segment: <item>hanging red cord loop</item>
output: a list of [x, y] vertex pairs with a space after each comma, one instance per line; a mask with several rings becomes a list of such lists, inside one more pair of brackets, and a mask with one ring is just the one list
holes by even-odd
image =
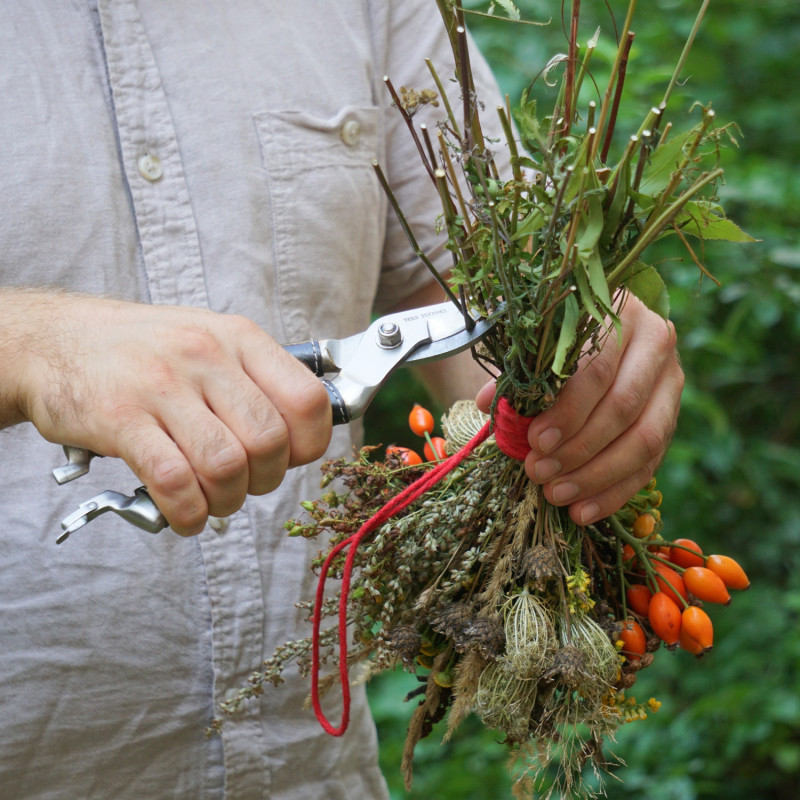
[[[471, 454], [492, 433], [493, 421], [488, 421], [474, 437], [459, 451], [438, 464], [390, 500], [359, 528], [357, 532], [336, 545], [327, 555], [319, 575], [312, 619], [311, 699], [315, 715], [323, 729], [332, 736], [342, 736], [347, 729], [350, 717], [350, 687], [348, 671], [347, 624], [347, 607], [354, 564], [358, 546], [366, 536], [377, 529], [393, 516], [402, 511], [446, 476]], [[348, 548], [342, 575], [338, 620], [339, 652], [339, 674], [343, 705], [340, 723], [337, 727], [327, 719], [321, 707], [319, 688], [320, 658], [320, 633], [325, 584], [332, 561], [346, 548]], [[495, 421], [497, 425], [496, 438], [501, 450], [512, 458], [523, 460], [530, 449], [527, 443], [527, 429], [530, 419], [518, 415], [503, 397], [499, 399]]]

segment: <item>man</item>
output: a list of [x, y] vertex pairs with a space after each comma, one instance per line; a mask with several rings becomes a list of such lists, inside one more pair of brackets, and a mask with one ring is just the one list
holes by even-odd
[[[298, 678], [247, 707], [211, 739], [203, 734], [220, 702], [282, 641], [307, 635], [305, 616], [293, 603], [310, 595], [312, 546], [280, 535], [281, 523], [318, 491], [318, 457], [349, 452], [359, 432], [331, 426], [326, 394], [316, 379], [276, 344], [310, 336], [346, 336], [367, 326], [371, 308], [412, 307], [439, 299], [390, 212], [372, 173], [372, 159], [380, 160], [424, 248], [441, 263], [441, 242], [433, 231], [437, 199], [421, 175], [413, 145], [381, 86], [384, 73], [405, 84], [427, 85], [424, 57], [446, 66], [450, 56], [431, 0], [315, 2], [77, 0], [68, 4], [13, 4], [0, 27], [0, 162], [4, 187], [0, 200], [0, 412], [3, 492], [0, 498], [0, 692], [5, 716], [0, 739], [0, 786], [13, 798], [380, 798], [386, 791], [375, 762], [375, 735], [362, 694], [356, 698], [350, 732], [339, 740], [326, 737], [301, 705], [308, 686]], [[648, 479], [673, 429], [681, 380], [671, 333], [638, 305], [629, 305], [622, 348], [610, 347], [574, 378], [556, 407], [531, 425], [530, 475], [582, 522], [609, 512]], [[109, 487], [124, 491], [145, 483], [177, 534], [147, 535], [108, 513], [59, 546], [54, 545], [60, 522], [81, 501]], [[112, 457], [93, 461], [90, 475], [59, 488], [48, 474], [63, 458], [54, 443], [70, 443]], [[447, 399], [473, 394], [478, 385], [467, 358], [427, 372]], [[481, 66], [483, 95], [493, 91]]]

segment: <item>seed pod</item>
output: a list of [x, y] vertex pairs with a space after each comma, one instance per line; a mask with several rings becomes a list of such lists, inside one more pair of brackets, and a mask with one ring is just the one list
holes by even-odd
[[685, 570], [683, 577], [687, 589], [700, 600], [727, 605], [731, 602], [730, 595], [722, 579], [716, 573], [705, 567], [694, 566]]
[[620, 651], [631, 661], [637, 661], [646, 653], [646, 636], [640, 624], [634, 620], [628, 619], [623, 622], [623, 626], [618, 638], [624, 643]]
[[676, 604], [679, 608], [683, 608], [683, 601], [688, 601], [688, 596], [684, 581], [676, 571], [661, 563], [656, 563], [654, 567], [657, 574], [656, 579], [659, 589], [667, 594]]
[[649, 610], [649, 620], [654, 633], [671, 647], [677, 644], [680, 638], [681, 622], [681, 613], [676, 603], [664, 592], [656, 592], [651, 600]]
[[746, 573], [737, 561], [729, 556], [715, 554], [709, 556], [706, 562], [706, 567], [719, 576], [723, 581], [728, 589], [743, 590], [749, 589], [750, 581]]
[[430, 623], [433, 630], [446, 636], [452, 638], [460, 637], [463, 633], [466, 625], [473, 619], [473, 613], [471, 607], [466, 604], [460, 603], [454, 603], [439, 609], [431, 615]]
[[386, 643], [399, 654], [404, 663], [410, 664], [419, 653], [422, 642], [422, 636], [413, 625], [399, 625], [391, 629], [386, 637]]
[[635, 612], [644, 617], [648, 616], [650, 602], [652, 597], [652, 592], [645, 584], [633, 584], [626, 590], [626, 599], [629, 607]]
[[555, 654], [551, 668], [543, 676], [546, 681], [551, 682], [556, 679], [560, 679], [566, 686], [576, 687], [589, 676], [586, 669], [586, 656], [578, 649], [570, 644], [559, 649]]
[[693, 606], [689, 606], [682, 612], [682, 632], [700, 645], [705, 653], [713, 648], [713, 625], [708, 615], [701, 609]]
[[550, 547], [543, 545], [537, 545], [525, 551], [520, 564], [520, 573], [528, 579], [540, 591], [544, 589], [547, 581], [560, 573], [560, 563], [556, 554]]
[[502, 652], [506, 643], [506, 638], [503, 626], [497, 618], [478, 617], [469, 621], [464, 627], [461, 636], [456, 638], [456, 649], [466, 649], [458, 647], [463, 641], [467, 645], [475, 645], [481, 654], [487, 659], [496, 659]]
[[503, 606], [505, 621], [506, 649], [504, 661], [521, 679], [529, 680], [540, 676], [548, 663], [551, 653], [558, 647], [551, 614], [543, 602], [526, 590], [511, 597]]
[[704, 560], [702, 550], [698, 544], [692, 540], [687, 538], [679, 538], [674, 541], [669, 553], [669, 560], [674, 564], [681, 567], [686, 568], [693, 566], [704, 566]]

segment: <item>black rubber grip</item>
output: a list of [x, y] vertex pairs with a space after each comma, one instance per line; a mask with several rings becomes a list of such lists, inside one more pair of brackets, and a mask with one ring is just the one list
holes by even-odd
[[345, 424], [350, 421], [350, 413], [340, 393], [336, 387], [331, 381], [324, 379], [322, 382], [327, 390], [331, 403], [333, 415], [333, 425]]
[[290, 354], [300, 361], [318, 377], [322, 377], [325, 373], [321, 348], [319, 342], [315, 338], [305, 342], [283, 345], [284, 349]]

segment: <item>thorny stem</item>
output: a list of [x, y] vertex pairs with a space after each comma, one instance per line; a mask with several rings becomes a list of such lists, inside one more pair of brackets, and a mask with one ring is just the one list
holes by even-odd
[[[638, 0], [630, 0], [626, 16], [621, 33], [622, 38], [617, 51], [615, 62], [612, 69], [607, 88], [604, 95], [597, 129], [602, 133], [605, 128], [610, 109], [611, 95], [624, 53], [628, 35], [636, 6]], [[592, 161], [596, 153], [592, 152]]]
[[626, 41], [622, 57], [620, 61], [615, 92], [604, 142], [600, 157], [601, 161], [605, 164], [612, 140], [618, 114], [619, 107], [623, 89], [629, 55], [635, 34], [629, 31]]
[[660, 234], [664, 227], [668, 226], [691, 198], [705, 186], [713, 182], [723, 174], [723, 168], [718, 168], [698, 179], [698, 180], [690, 187], [670, 206], [666, 209], [653, 221], [648, 224], [628, 253], [608, 276], [609, 286], [616, 288], [628, 269], [632, 266], [642, 253]]
[[437, 133], [437, 138], [447, 173], [454, 190], [461, 214], [465, 233], [469, 234], [468, 224], [469, 216], [467, 208], [455, 170], [448, 148], [444, 140], [444, 135], [440, 129]]
[[438, 74], [430, 59], [426, 59], [425, 62], [432, 76], [437, 87], [438, 92], [446, 111], [448, 120], [453, 132], [458, 139], [461, 139], [461, 136], [459, 127], [450, 105], [449, 100]]
[[577, 47], [578, 25], [580, 10], [580, 0], [572, 0], [571, 25], [569, 39], [569, 50], [566, 68], [566, 74], [564, 104], [564, 135], [569, 136], [574, 112], [574, 104], [578, 98], [574, 95], [575, 83], [575, 66], [577, 58]]
[[384, 76], [383, 80], [389, 91], [393, 99], [394, 103], [399, 110], [409, 130], [426, 170], [433, 181], [433, 165], [429, 163], [424, 148], [414, 127], [411, 115], [406, 110], [403, 106], [400, 98], [396, 92], [392, 83], [388, 76]]
[[459, 310], [463, 311], [449, 284], [443, 278], [419, 245], [395, 196], [383, 171], [377, 161], [373, 161], [373, 167], [384, 191], [397, 216], [401, 226], [411, 246], [414, 253], [423, 263], [436, 281]]
[[684, 246], [697, 267], [701, 272], [718, 286], [722, 285], [720, 281], [713, 275], [709, 272], [698, 258], [690, 244], [678, 226], [673, 222], [672, 227]]
[[690, 33], [686, 41], [669, 84], [665, 92], [662, 104], [665, 107], [678, 80], [684, 66], [710, 2], [710, 0], [704, 0], [698, 13]]

